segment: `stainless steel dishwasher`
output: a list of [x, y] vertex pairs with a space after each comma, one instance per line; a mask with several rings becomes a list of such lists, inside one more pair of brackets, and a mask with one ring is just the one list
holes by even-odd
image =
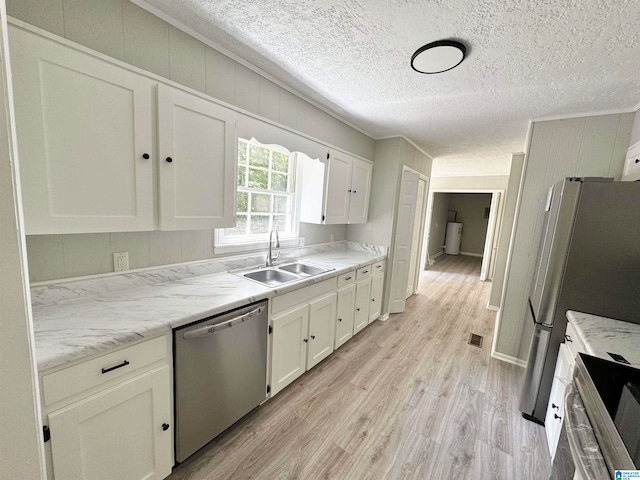
[[268, 331], [267, 300], [212, 317], [174, 330], [175, 416], [175, 429], [176, 461], [181, 462], [264, 401], [267, 392], [266, 375]]

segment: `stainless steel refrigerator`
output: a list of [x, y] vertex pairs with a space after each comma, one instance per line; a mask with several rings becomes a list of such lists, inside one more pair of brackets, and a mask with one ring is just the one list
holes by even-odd
[[534, 330], [521, 400], [520, 408], [525, 418], [543, 424], [560, 344], [565, 340], [566, 310], [574, 310], [636, 323], [640, 323], [640, 182], [614, 182], [610, 179], [598, 178], [569, 178], [552, 185], [545, 205], [543, 229], [527, 309], [527, 321], [533, 322]]

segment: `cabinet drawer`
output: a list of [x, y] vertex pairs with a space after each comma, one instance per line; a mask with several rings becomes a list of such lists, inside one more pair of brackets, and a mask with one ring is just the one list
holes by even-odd
[[357, 271], [357, 281], [359, 281], [363, 280], [367, 278], [371, 275], [372, 267], [372, 265], [367, 265], [367, 266], [359, 268]]
[[356, 279], [356, 271], [352, 271], [338, 276], [337, 285], [338, 288], [340, 288], [347, 285], [355, 283]]
[[568, 322], [565, 337], [565, 344], [568, 348], [570, 353], [571, 361], [575, 364], [575, 359], [578, 353], [586, 353], [585, 347], [583, 343], [572, 324]]
[[165, 358], [167, 353], [166, 337], [165, 335], [128, 347], [43, 376], [42, 381], [44, 401], [44, 405], [48, 405], [102, 384], [114, 379], [121, 377]]
[[372, 266], [372, 271], [371, 269], [372, 274], [376, 274], [383, 273], [385, 270], [385, 262], [383, 259], [382, 261], [374, 263]]
[[626, 156], [623, 175], [622, 180], [631, 181], [640, 180], [640, 142], [636, 142], [635, 144], [630, 147]]
[[307, 287], [304, 287], [276, 297], [271, 302], [271, 312], [274, 314], [285, 310], [294, 306], [307, 302], [312, 299], [333, 291], [337, 288], [337, 279], [335, 277]]

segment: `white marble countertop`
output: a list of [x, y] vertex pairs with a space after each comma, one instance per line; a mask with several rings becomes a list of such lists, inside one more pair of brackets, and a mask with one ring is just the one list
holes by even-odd
[[615, 353], [621, 355], [635, 367], [640, 369], [640, 324], [636, 324], [604, 317], [569, 310], [566, 315], [568, 320], [573, 326], [585, 345], [586, 352], [590, 355], [611, 361], [614, 361], [607, 352]]
[[[145, 285], [46, 303], [34, 302], [33, 311], [37, 365], [40, 371], [68, 363], [90, 355], [102, 353], [130, 342], [163, 334], [174, 328], [260, 300], [288, 292], [386, 258], [381, 252], [344, 249], [303, 257], [308, 261], [335, 269], [324, 274], [272, 288], [227, 272], [209, 274], [149, 285]], [[55, 285], [39, 288], [46, 290], [69, 288]]]

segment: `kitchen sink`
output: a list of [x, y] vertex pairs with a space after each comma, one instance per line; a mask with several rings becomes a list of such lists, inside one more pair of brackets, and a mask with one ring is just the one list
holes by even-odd
[[333, 270], [333, 268], [322, 267], [301, 262], [295, 262], [276, 266], [255, 268], [248, 271], [246, 269], [230, 273], [232, 273], [265, 285], [273, 287], [318, 275]]
[[271, 286], [275, 286], [279, 285], [300, 279], [300, 277], [291, 273], [273, 268], [263, 269], [246, 273], [243, 276], [252, 280]]
[[328, 268], [316, 266], [311, 265], [303, 263], [293, 263], [291, 264], [282, 265], [277, 267], [278, 269], [293, 273], [305, 277], [309, 276], [313, 276], [332, 270]]

